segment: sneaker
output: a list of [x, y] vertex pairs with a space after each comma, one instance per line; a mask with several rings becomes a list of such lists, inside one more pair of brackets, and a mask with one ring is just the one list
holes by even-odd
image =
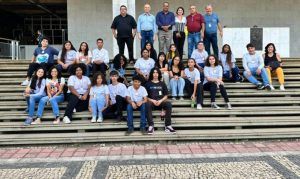
[[262, 90], [266, 87], [264, 86], [260, 83], [257, 84], [257, 88], [258, 90]]
[[91, 122], [92, 123], [96, 123], [97, 122], [96, 117], [92, 117]]
[[166, 134], [167, 133], [176, 134], [176, 130], [174, 130], [172, 126], [166, 126], [165, 129]]
[[25, 86], [29, 85], [29, 80], [26, 79], [26, 80], [21, 83], [21, 86]]
[[65, 124], [70, 124], [71, 122], [68, 116], [64, 116], [63, 121]]
[[280, 85], [280, 89], [281, 91], [285, 91], [285, 89], [284, 85]]
[[32, 117], [27, 117], [24, 123], [25, 127], [26, 126], [32, 125], [31, 124], [33, 120]]
[[176, 97], [172, 97], [172, 100], [175, 101], [177, 100]]
[[269, 91], [273, 90], [272, 89], [270, 85], [268, 84], [264, 87]]
[[35, 119], [31, 124], [35, 125], [36, 124], [41, 124], [42, 122], [41, 121], [41, 117], [40, 119], [39, 117]]
[[275, 90], [276, 89], [272, 86], [274, 85], [270, 85], [271, 90]]
[[202, 108], [201, 104], [197, 104], [197, 109], [199, 110], [203, 109]]
[[58, 115], [53, 122], [53, 124], [59, 124], [60, 122], [60, 117]]
[[211, 108], [219, 110], [221, 108], [214, 102], [211, 103]]
[[147, 133], [150, 135], [153, 135], [154, 133], [154, 127], [153, 126], [149, 126], [148, 129]]
[[73, 110], [73, 113], [76, 113], [77, 112], [75, 107]]
[[230, 103], [228, 103], [230, 102], [226, 103], [226, 107], [228, 110], [232, 110], [232, 107]]
[[125, 136], [127, 136], [131, 135], [134, 131], [133, 129], [129, 129], [125, 132]]
[[103, 121], [103, 117], [101, 116], [99, 116], [97, 120], [97, 123], [102, 123]]
[[181, 96], [179, 100], [184, 100], [183, 96], [182, 98]]

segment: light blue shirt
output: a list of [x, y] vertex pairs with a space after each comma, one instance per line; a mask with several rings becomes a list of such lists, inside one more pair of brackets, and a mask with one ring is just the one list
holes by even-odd
[[205, 33], [211, 34], [216, 33], [217, 33], [218, 28], [219, 18], [217, 14], [215, 13], [210, 14], [212, 15], [206, 14], [204, 15], [205, 25]]
[[219, 65], [215, 67], [211, 67], [205, 66], [204, 69], [204, 73], [205, 79], [203, 84], [207, 83], [208, 82], [207, 77], [212, 78], [222, 78], [223, 76], [223, 71], [221, 66]]
[[156, 21], [155, 16], [154, 16], [151, 14], [144, 13], [140, 15], [138, 19], [137, 26], [137, 32], [140, 33], [142, 32], [140, 31], [148, 31], [152, 30], [154, 34], [155, 32], [156, 34], [157, 30]]
[[243, 57], [243, 61], [242, 59], [243, 64], [243, 68], [247, 71], [251, 71], [251, 69], [258, 69], [256, 68], [262, 69], [264, 66], [264, 61], [261, 55], [260, 55], [256, 53], [252, 55], [251, 55], [248, 53], [246, 53]]
[[[231, 70], [230, 66], [229, 65], [226, 60], [227, 56], [228, 55], [224, 53], [220, 53], [219, 56], [219, 58], [221, 62], [224, 69], [224, 73]], [[232, 69], [233, 67], [234, 69], [236, 65], [235, 64], [236, 60], [233, 54], [231, 54]]]

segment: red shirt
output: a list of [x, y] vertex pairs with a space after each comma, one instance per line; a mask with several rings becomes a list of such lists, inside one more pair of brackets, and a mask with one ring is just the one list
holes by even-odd
[[204, 17], [199, 13], [194, 14], [196, 15], [189, 15], [186, 17], [187, 21], [187, 26], [188, 32], [200, 32], [200, 31], [202, 27], [202, 23], [204, 23]]

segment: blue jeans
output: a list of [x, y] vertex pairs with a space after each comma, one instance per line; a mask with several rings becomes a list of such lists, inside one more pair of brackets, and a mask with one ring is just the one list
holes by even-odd
[[218, 57], [219, 50], [218, 49], [217, 34], [218, 33], [213, 33], [211, 34], [205, 33], [204, 42], [205, 50], [207, 51], [208, 55], [211, 55], [210, 46], [211, 43], [212, 45], [212, 46], [214, 53], [215, 56]]
[[204, 70], [203, 72], [205, 65], [205, 63], [198, 63], [199, 66], [202, 67], [202, 71], [199, 70], [201, 69], [198, 69], [200, 73], [200, 78], [202, 84], [204, 80]]
[[40, 101], [42, 97], [43, 99], [44, 95], [30, 95], [30, 97], [26, 97], [27, 104], [28, 108], [28, 113], [29, 117], [33, 117], [34, 116], [35, 104], [35, 103]]
[[196, 32], [198, 33], [188, 33], [188, 58], [190, 58], [192, 54], [193, 50], [197, 48], [197, 43], [201, 40], [201, 36], [200, 32]]
[[[224, 74], [223, 75], [226, 80], [236, 82], [240, 80], [239, 72], [239, 68], [237, 66], [233, 68], [232, 67], [231, 72], [229, 71], [224, 71]], [[230, 74], [232, 75], [230, 78]]]
[[265, 86], [269, 84], [269, 81], [266, 69], [264, 68], [261, 69], [261, 74], [259, 75], [256, 73], [257, 68], [250, 68], [251, 74], [251, 76], [249, 76], [247, 75], [247, 71], [244, 71], [243, 73], [246, 79], [253, 84], [257, 85], [261, 82], [257, 80], [254, 76], [260, 76], [261, 76], [261, 77], [263, 81], [263, 85]]
[[141, 49], [142, 49], [144, 48], [146, 43], [149, 42], [152, 44], [153, 44], [153, 35], [154, 35], [152, 30], [148, 31], [141, 31], [141, 38], [142, 36], [141, 43]]
[[103, 117], [102, 111], [105, 106], [106, 102], [106, 100], [104, 96], [99, 96], [101, 97], [92, 98], [90, 101], [90, 105], [92, 109], [92, 117], [97, 117], [97, 111], [98, 113], [98, 117]]
[[48, 101], [49, 101], [52, 107], [53, 113], [55, 117], [59, 116], [59, 108], [58, 103], [60, 103], [64, 101], [64, 96], [62, 93], [61, 95], [53, 97], [49, 100], [49, 97], [48, 96], [44, 96], [44, 97], [40, 99], [38, 106], [37, 115], [37, 117], [42, 117], [42, 116], [44, 109], [45, 106]]
[[172, 96], [174, 97], [179, 96], [184, 96], [183, 92], [185, 84], [185, 80], [182, 78], [180, 76], [178, 80], [175, 80], [173, 77], [170, 81], [170, 87], [172, 92]]
[[[133, 105], [128, 104], [127, 107], [127, 125], [129, 130], [133, 130], [134, 129], [133, 120], [133, 110], [134, 110], [132, 106]], [[146, 106], [147, 105], [143, 104], [141, 106], [136, 109], [134, 109], [140, 111], [141, 114], [140, 119], [140, 129], [145, 129], [146, 127]]]

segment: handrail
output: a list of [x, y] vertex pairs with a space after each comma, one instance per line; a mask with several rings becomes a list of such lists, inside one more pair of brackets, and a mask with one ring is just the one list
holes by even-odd
[[12, 60], [18, 60], [19, 58], [19, 53], [20, 49], [19, 42], [21, 41], [10, 39], [0, 37], [0, 41], [5, 41], [7, 42], [2, 42], [7, 46], [3, 48], [8, 49], [4, 52], [2, 53], [6, 54], [5, 57], [11, 57]]
[[20, 42], [18, 40], [10, 39], [0, 37], [0, 40], [13, 41], [17, 41]]

